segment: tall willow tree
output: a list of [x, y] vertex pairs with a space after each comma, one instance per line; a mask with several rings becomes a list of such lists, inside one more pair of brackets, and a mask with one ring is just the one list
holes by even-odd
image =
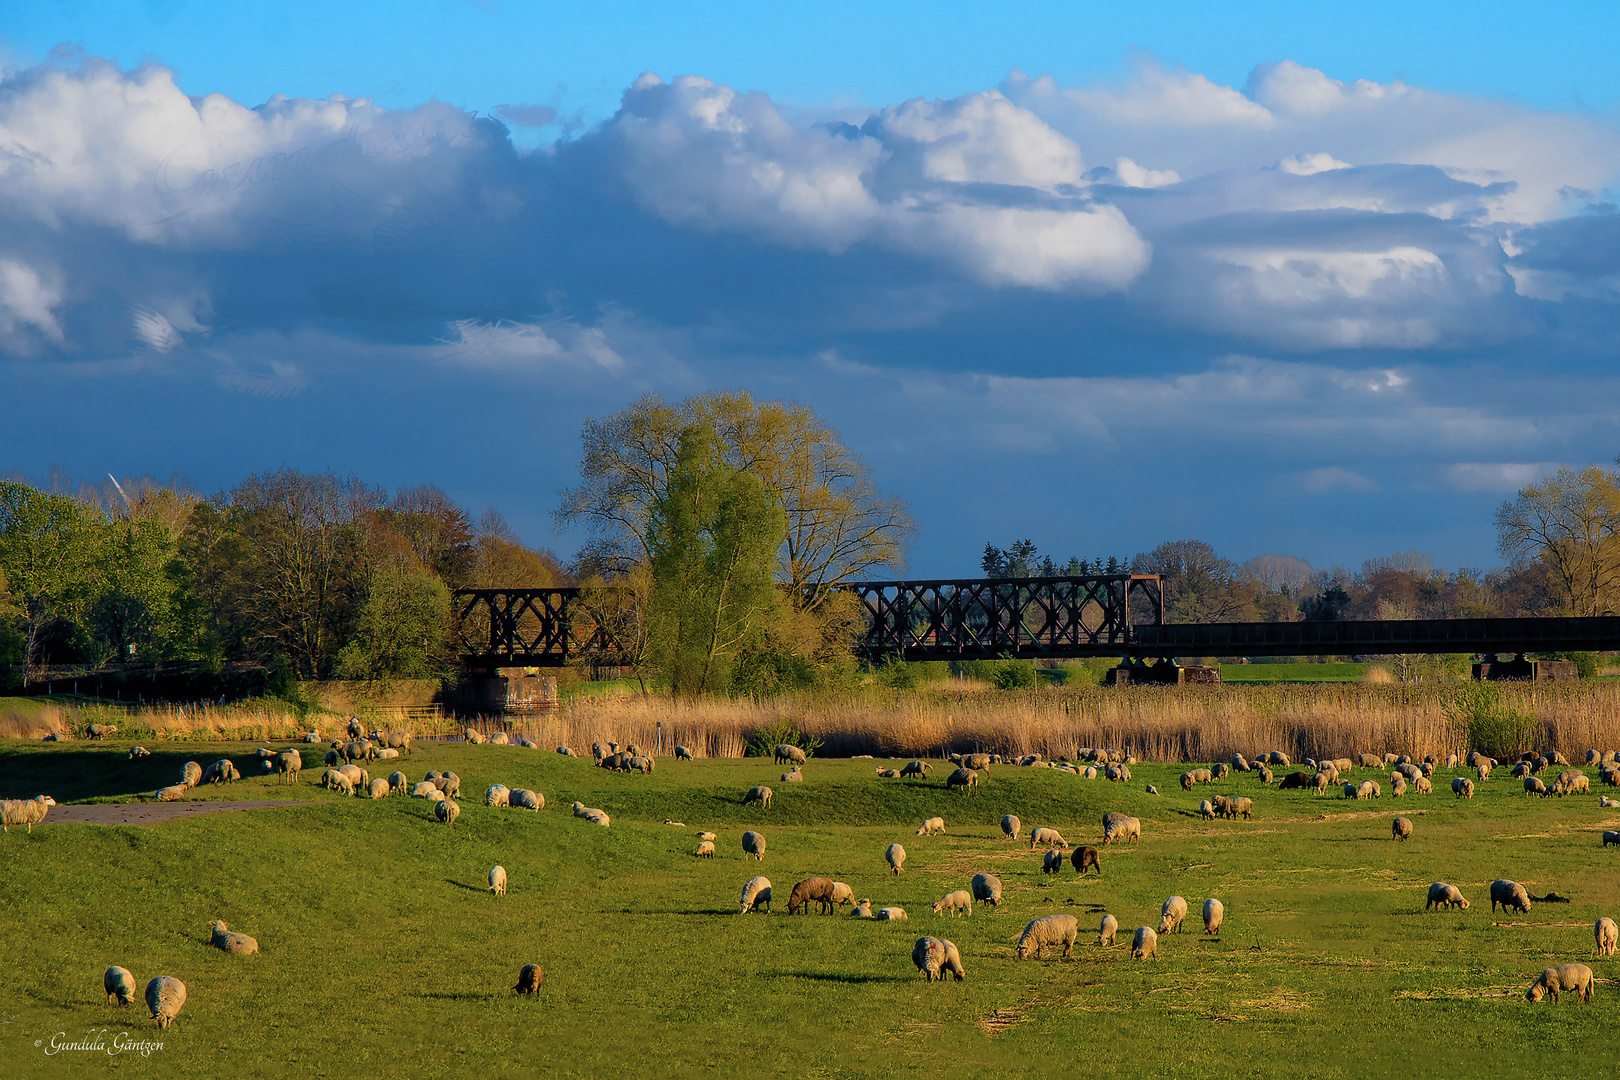
[[675, 695], [690, 697], [730, 687], [731, 663], [739, 651], [761, 638], [772, 620], [780, 617], [782, 598], [776, 586], [777, 554], [787, 531], [786, 515], [757, 475], [728, 461], [723, 444], [710, 424], [691, 424], [680, 433], [662, 494], [652, 502], [648, 519], [647, 544], [653, 582], [647, 617], [649, 655], [670, 681]]

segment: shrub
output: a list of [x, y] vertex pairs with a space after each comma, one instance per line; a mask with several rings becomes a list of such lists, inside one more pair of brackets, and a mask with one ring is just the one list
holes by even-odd
[[784, 717], [777, 720], [773, 725], [757, 728], [750, 734], [744, 755], [752, 757], [773, 756], [775, 746], [782, 744], [793, 745], [803, 750], [807, 757], [813, 757], [815, 752], [824, 744], [822, 739], [806, 735], [791, 719]]
[[1547, 653], [1547, 659], [1560, 660], [1569, 660], [1575, 662], [1578, 677], [1582, 679], [1589, 679], [1597, 676], [1599, 668], [1599, 655], [1595, 652], [1575, 651]]
[[998, 661], [991, 678], [993, 685], [1002, 690], [1028, 689], [1035, 686], [1038, 679], [1036, 670], [1032, 662], [1007, 658]]
[[1516, 711], [1503, 697], [1500, 688], [1488, 682], [1469, 683], [1457, 690], [1443, 708], [1452, 732], [1466, 750], [1477, 750], [1499, 760], [1513, 759], [1532, 746], [1539, 723], [1534, 716]]

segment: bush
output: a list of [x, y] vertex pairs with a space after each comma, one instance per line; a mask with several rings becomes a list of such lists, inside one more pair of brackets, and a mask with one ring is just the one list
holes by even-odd
[[1469, 683], [1459, 689], [1443, 707], [1455, 736], [1466, 750], [1477, 750], [1498, 760], [1511, 760], [1532, 747], [1540, 722], [1532, 715], [1518, 712], [1503, 698], [1500, 688], [1488, 682]]
[[999, 660], [990, 681], [999, 689], [1006, 690], [1025, 689], [1034, 687], [1038, 680], [1037, 672], [1032, 662], [1009, 659]]
[[1565, 651], [1546, 654], [1548, 659], [1559, 660], [1569, 660], [1575, 662], [1578, 677], [1582, 679], [1589, 679], [1597, 676], [1600, 664], [1598, 652]]
[[745, 754], [750, 757], [762, 757], [773, 756], [775, 746], [782, 744], [793, 745], [803, 750], [809, 758], [824, 744], [821, 739], [805, 735], [790, 719], [783, 717], [771, 726], [757, 729], [751, 734], [747, 742]]
[[916, 667], [895, 656], [891, 655], [884, 658], [875, 673], [879, 683], [890, 688], [900, 690], [915, 690], [919, 684], [919, 673]]

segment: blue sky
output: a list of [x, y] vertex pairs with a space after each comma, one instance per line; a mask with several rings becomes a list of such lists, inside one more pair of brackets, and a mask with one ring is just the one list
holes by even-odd
[[579, 538], [550, 531], [556, 490], [573, 482], [579, 424], [652, 390], [673, 397], [720, 386], [813, 403], [912, 505], [920, 526], [911, 569], [920, 576], [972, 573], [982, 544], [1029, 536], [1054, 556], [1128, 554], [1169, 538], [1203, 537], [1233, 559], [1288, 552], [1320, 566], [1420, 548], [1446, 566], [1494, 564], [1493, 507], [1519, 485], [1562, 463], [1609, 462], [1620, 449], [1615, 353], [1620, 277], [1615, 10], [1599, 5], [930, 5], [420, 4], [416, 6], [150, 2], [14, 5], [0, 29], [0, 396], [19, 404], [0, 427], [0, 471], [182, 475], [209, 489], [279, 464], [353, 471], [387, 487], [434, 481], [476, 510], [494, 504], [532, 541], [570, 551]]

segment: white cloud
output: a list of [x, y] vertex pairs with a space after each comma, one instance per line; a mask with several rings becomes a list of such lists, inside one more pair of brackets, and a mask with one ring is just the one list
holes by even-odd
[[1353, 167], [1348, 163], [1338, 160], [1324, 152], [1311, 154], [1298, 154], [1279, 160], [1275, 167], [1282, 172], [1298, 176], [1309, 176], [1340, 169], [1347, 169]]
[[63, 331], [55, 310], [63, 304], [63, 289], [59, 277], [50, 271], [42, 271], [24, 262], [10, 258], [0, 258], [0, 343], [24, 354], [32, 352], [39, 337], [50, 343], [62, 343]]
[[1247, 89], [1252, 99], [1271, 110], [1299, 117], [1320, 117], [1331, 113], [1355, 109], [1365, 110], [1400, 101], [1410, 96], [1420, 97], [1398, 80], [1387, 85], [1361, 79], [1348, 84], [1290, 60], [1260, 65], [1251, 74]]
[[626, 367], [625, 359], [611, 346], [601, 327], [580, 327], [565, 323], [552, 327], [552, 333], [533, 323], [460, 320], [448, 326], [446, 336], [441, 339], [443, 360], [468, 367], [536, 371], [562, 367], [593, 368], [614, 375], [622, 374]]
[[1511, 493], [1557, 471], [1561, 464], [1556, 462], [1516, 463], [1459, 462], [1440, 469], [1441, 479], [1446, 486], [1458, 491]]
[[1309, 494], [1372, 493], [1381, 490], [1380, 485], [1374, 481], [1351, 469], [1335, 466], [1303, 471], [1298, 476], [1300, 489]]
[[884, 110], [869, 125], [886, 146], [901, 140], [918, 145], [928, 178], [952, 182], [1006, 184], [1049, 190], [1082, 183], [1080, 148], [1031, 113], [1012, 104], [999, 91], [987, 91], [951, 100], [931, 101], [918, 98]]
[[1173, 170], [1155, 170], [1142, 167], [1130, 158], [1118, 157], [1113, 170], [1113, 176], [1124, 186], [1136, 188], [1156, 188], [1178, 183], [1181, 177]]

